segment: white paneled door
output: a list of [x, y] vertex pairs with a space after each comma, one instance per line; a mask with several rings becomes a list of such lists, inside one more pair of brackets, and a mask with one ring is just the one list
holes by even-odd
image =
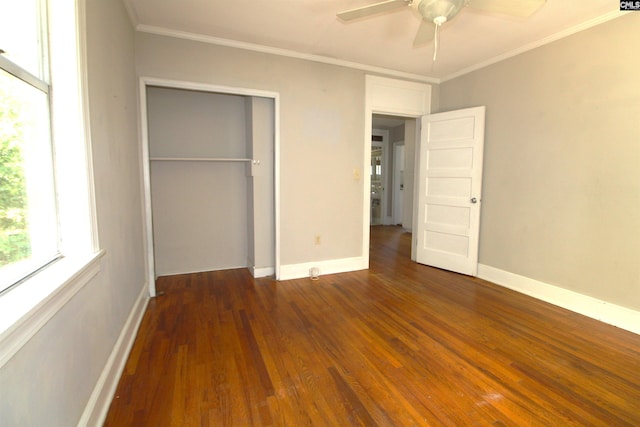
[[418, 217], [416, 223], [416, 262], [472, 276], [477, 274], [483, 155], [485, 107], [478, 107], [429, 115], [422, 118], [421, 142], [419, 163], [418, 204]]

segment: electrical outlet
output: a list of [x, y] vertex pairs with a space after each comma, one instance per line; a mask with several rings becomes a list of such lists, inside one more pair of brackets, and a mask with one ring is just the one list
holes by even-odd
[[314, 241], [315, 245], [320, 245], [321, 243], [321, 237], [320, 235], [316, 235], [314, 238]]
[[353, 170], [353, 177], [356, 181], [360, 180], [361, 175], [360, 170], [361, 169], [356, 168], [354, 169]]

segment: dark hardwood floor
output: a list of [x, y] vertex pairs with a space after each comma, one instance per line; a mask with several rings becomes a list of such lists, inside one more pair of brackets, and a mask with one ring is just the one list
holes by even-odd
[[151, 300], [107, 417], [105, 426], [390, 426], [437, 425], [458, 426], [640, 426], [640, 336], [607, 325], [486, 282], [412, 263], [409, 259], [410, 236], [397, 227], [373, 227], [371, 241], [371, 270], [323, 276], [317, 281], [305, 279], [278, 282], [268, 279], [254, 280], [245, 269], [159, 278], [157, 288], [165, 294]]

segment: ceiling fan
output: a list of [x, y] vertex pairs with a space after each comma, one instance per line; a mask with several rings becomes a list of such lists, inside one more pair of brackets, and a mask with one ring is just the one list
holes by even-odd
[[464, 6], [483, 11], [504, 14], [519, 17], [526, 17], [531, 15], [545, 4], [546, 0], [387, 0], [378, 3], [342, 12], [337, 14], [340, 19], [348, 21], [407, 6], [417, 9], [422, 18], [421, 24], [415, 37], [413, 45], [417, 46], [428, 42], [435, 38], [436, 46], [434, 50], [434, 61], [437, 50], [437, 37], [439, 27], [456, 16]]

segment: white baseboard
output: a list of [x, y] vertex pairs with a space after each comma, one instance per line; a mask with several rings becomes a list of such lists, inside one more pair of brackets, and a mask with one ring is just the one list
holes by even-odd
[[249, 269], [251, 273], [254, 278], [258, 278], [271, 276], [275, 274], [275, 268], [273, 267], [250, 267]]
[[640, 335], [640, 312], [562, 288], [479, 263], [478, 268], [478, 277], [499, 285], [589, 317]]
[[121, 375], [132, 347], [149, 300], [148, 291], [148, 287], [146, 284], [142, 288], [116, 343], [106, 363], [80, 419], [77, 426], [99, 426], [103, 425], [105, 419], [111, 402]]
[[280, 270], [280, 276], [277, 280], [288, 280], [309, 277], [311, 268], [318, 268], [320, 275], [332, 274], [353, 271], [368, 269], [368, 255], [366, 258], [362, 257], [345, 258], [341, 259], [320, 261], [310, 262], [298, 264], [281, 265]]

